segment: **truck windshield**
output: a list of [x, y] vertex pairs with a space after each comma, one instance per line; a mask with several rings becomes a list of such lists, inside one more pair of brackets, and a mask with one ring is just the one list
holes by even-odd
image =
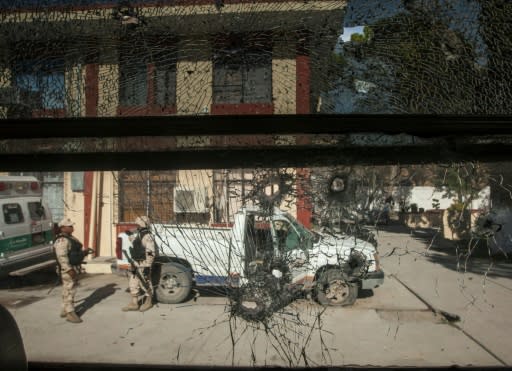
[[279, 248], [285, 251], [290, 251], [296, 249], [308, 250], [312, 248], [313, 244], [313, 234], [308, 230], [294, 218], [290, 215], [286, 213], [286, 220], [275, 220], [273, 223], [276, 234], [277, 235]]
[[300, 236], [300, 248], [304, 250], [307, 250], [312, 249], [313, 246], [314, 234], [310, 231], [294, 218], [289, 215], [288, 214], [289, 219], [299, 234]]

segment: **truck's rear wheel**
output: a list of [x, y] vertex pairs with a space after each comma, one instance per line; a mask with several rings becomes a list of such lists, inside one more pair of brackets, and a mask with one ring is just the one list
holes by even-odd
[[192, 288], [192, 275], [189, 268], [177, 263], [166, 263], [161, 266], [159, 280], [155, 291], [156, 297], [158, 302], [169, 304], [174, 304], [182, 302], [190, 295]]
[[316, 297], [319, 303], [323, 305], [342, 306], [348, 306], [354, 304], [358, 294], [358, 287], [357, 283], [349, 282], [344, 275], [339, 269], [328, 269], [320, 274], [317, 282], [316, 291]]

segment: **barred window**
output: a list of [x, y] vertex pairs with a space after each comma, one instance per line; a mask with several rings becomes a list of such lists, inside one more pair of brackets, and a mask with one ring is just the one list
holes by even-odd
[[243, 44], [237, 39], [229, 40], [230, 45], [217, 49], [214, 55], [214, 70], [213, 93], [213, 100], [215, 104], [260, 103], [271, 103], [272, 99], [272, 55], [268, 44], [259, 45]]

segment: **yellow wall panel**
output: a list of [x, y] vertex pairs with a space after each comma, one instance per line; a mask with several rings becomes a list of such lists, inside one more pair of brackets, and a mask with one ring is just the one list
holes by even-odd
[[119, 69], [117, 64], [103, 64], [99, 66], [98, 80], [98, 116], [116, 116], [119, 98], [118, 85], [118, 74]]
[[[6, 68], [2, 68], [0, 71], [1, 71], [0, 78], [0, 88], [9, 87], [11, 86], [11, 73], [10, 69]], [[6, 118], [7, 116], [7, 108], [2, 106], [0, 106], [0, 118]]]
[[179, 61], [177, 65], [177, 114], [205, 114], [209, 113], [212, 100], [212, 61]]
[[296, 72], [295, 51], [295, 47], [290, 48], [290, 44], [295, 46], [295, 42], [279, 41], [274, 45], [273, 53], [272, 70], [272, 91], [274, 106], [274, 114], [292, 114], [296, 113]]

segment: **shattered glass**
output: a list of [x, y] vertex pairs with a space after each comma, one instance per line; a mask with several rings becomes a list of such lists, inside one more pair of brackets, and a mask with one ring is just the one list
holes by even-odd
[[[155, 132], [148, 136], [121, 130], [116, 138], [97, 133], [92, 137], [11, 137], [2, 133], [0, 148], [5, 163], [0, 164], [0, 272], [6, 276], [0, 286], [0, 303], [9, 309], [21, 327], [29, 362], [149, 364], [180, 366], [334, 367], [353, 366], [506, 366], [512, 363], [507, 344], [512, 285], [511, 166], [506, 155], [500, 162], [479, 159], [478, 147], [508, 145], [511, 136], [475, 135], [448, 136], [357, 131], [342, 134], [285, 132], [248, 135], [179, 135]], [[413, 117], [508, 117], [511, 113], [512, 2], [501, 0], [326, 0], [308, 1], [286, 0], [140, 0], [122, 1], [100, 0], [0, 1], [0, 125], [79, 123], [81, 119], [135, 118], [142, 129], [154, 117], [187, 118], [228, 115], [244, 118], [261, 115], [325, 117], [345, 117], [386, 115], [382, 130], [395, 119], [411, 117], [410, 128], [418, 124]], [[75, 235], [94, 251], [84, 266], [84, 283], [78, 287], [77, 313], [84, 318], [79, 342], [66, 341], [69, 329], [58, 320], [59, 288], [53, 289], [54, 269], [8, 276], [4, 263], [17, 257], [8, 225], [31, 220], [31, 242], [46, 243], [37, 219], [49, 216], [54, 224], [67, 216], [76, 222]], [[154, 290], [155, 307], [144, 313], [121, 313], [130, 268], [124, 254], [140, 216], [148, 216], [158, 253], [150, 275]], [[26, 217], [4, 176], [33, 176], [41, 183], [42, 197], [30, 204]], [[109, 169], [98, 161], [79, 169], [66, 162], [66, 156], [104, 154]], [[299, 151], [312, 154], [299, 163], [273, 160], [278, 150]], [[149, 159], [144, 167], [117, 163], [112, 158], [121, 153]], [[180, 158], [195, 154], [211, 167], [180, 165]], [[31, 163], [51, 154], [64, 164], [40, 168]], [[14, 170], [8, 161], [25, 157], [25, 166]], [[61, 346], [70, 350], [67, 354], [55, 351], [50, 336]], [[251, 158], [242, 150], [253, 149], [259, 158]], [[231, 163], [222, 150], [239, 161]]]

